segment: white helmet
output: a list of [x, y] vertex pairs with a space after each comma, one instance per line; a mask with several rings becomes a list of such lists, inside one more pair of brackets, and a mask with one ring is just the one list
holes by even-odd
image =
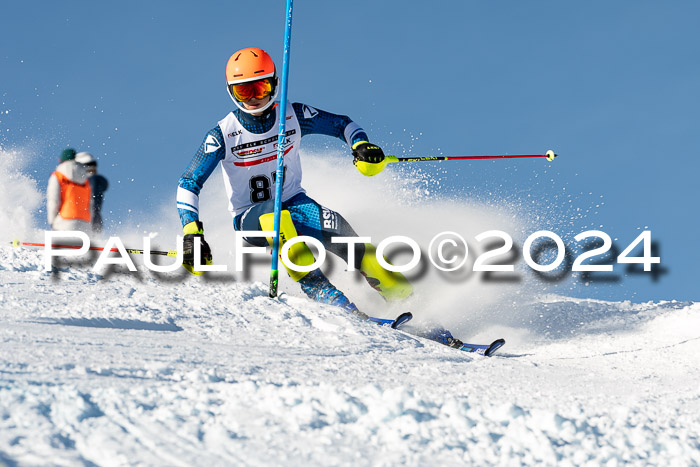
[[75, 161], [81, 164], [88, 165], [94, 165], [96, 164], [96, 160], [94, 158], [90, 153], [86, 152], [79, 152], [81, 153], [77, 153], [75, 157]]

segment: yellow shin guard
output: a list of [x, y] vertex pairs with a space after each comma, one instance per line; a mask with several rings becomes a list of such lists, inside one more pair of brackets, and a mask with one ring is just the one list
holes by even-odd
[[371, 244], [365, 243], [365, 252], [361, 262], [361, 272], [371, 286], [377, 290], [387, 301], [396, 301], [404, 299], [408, 297], [412, 294], [413, 288], [406, 278], [400, 272], [392, 272], [385, 269], [376, 261], [376, 248]]
[[[302, 241], [291, 246], [288, 252], [288, 256], [292, 263], [298, 266], [307, 266], [312, 265], [315, 261], [313, 254], [307, 245]], [[282, 210], [280, 221], [280, 251], [286, 241], [298, 235], [288, 210]], [[263, 230], [274, 231], [274, 213], [268, 213], [259, 217], [260, 226]], [[291, 278], [297, 282], [307, 275], [309, 272], [301, 272], [290, 269], [285, 266]], [[271, 236], [266, 238], [271, 246], [273, 241]]]

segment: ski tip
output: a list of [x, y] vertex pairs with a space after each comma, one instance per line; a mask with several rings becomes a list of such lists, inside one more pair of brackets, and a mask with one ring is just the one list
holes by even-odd
[[504, 339], [497, 339], [489, 345], [489, 346], [484, 353], [484, 355], [489, 357], [491, 356], [506, 343]]
[[394, 329], [398, 328], [399, 326], [412, 319], [412, 313], [410, 312], [405, 312], [398, 316], [391, 325], [391, 328]]

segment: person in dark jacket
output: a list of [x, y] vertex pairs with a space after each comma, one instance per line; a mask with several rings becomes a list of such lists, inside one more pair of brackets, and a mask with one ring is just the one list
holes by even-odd
[[104, 192], [107, 191], [109, 184], [105, 177], [97, 173], [97, 162], [91, 154], [86, 152], [81, 152], [75, 155], [75, 162], [83, 165], [86, 169], [91, 190], [92, 204], [92, 213], [91, 224], [93, 232], [98, 233], [102, 232], [103, 222], [101, 214], [101, 210], [104, 199]]

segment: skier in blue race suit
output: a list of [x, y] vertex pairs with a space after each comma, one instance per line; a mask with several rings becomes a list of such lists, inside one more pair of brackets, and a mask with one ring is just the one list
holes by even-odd
[[[227, 88], [236, 108], [207, 133], [198, 151], [180, 179], [177, 196], [177, 204], [185, 235], [184, 266], [194, 274], [193, 238], [202, 237], [202, 264], [212, 263], [210, 248], [203, 239], [203, 226], [199, 218], [199, 192], [216, 165], [221, 163], [234, 229], [244, 231], [273, 230], [272, 222], [278, 134], [279, 103], [275, 101], [279, 88], [274, 62], [264, 50], [248, 47], [233, 54], [226, 65]], [[381, 148], [368, 142], [368, 136], [362, 128], [346, 116], [337, 115], [299, 103], [292, 103], [287, 110], [281, 230], [283, 242], [299, 234], [319, 239], [327, 250], [347, 260], [347, 244], [331, 243], [331, 237], [357, 237], [356, 232], [340, 214], [321, 205], [307, 195], [301, 185], [301, 167], [299, 155], [299, 144], [302, 137], [309, 134], [322, 134], [339, 138], [352, 147], [355, 165], [361, 173], [371, 176], [381, 172], [387, 164]], [[388, 301], [404, 299], [412, 293], [412, 287], [402, 274], [385, 270], [376, 261], [375, 248], [372, 244], [356, 243], [354, 247], [355, 268], [362, 272], [368, 283]], [[310, 272], [299, 272], [288, 269], [289, 276], [299, 283], [305, 294], [314, 300], [333, 305], [358, 313], [357, 307], [340, 291], [331, 284], [319, 268]], [[308, 246], [301, 241], [289, 249], [289, 259], [297, 265], [308, 266], [316, 261]], [[268, 243], [263, 237], [245, 238], [250, 244], [262, 246]]]
[[[212, 264], [211, 250], [204, 238], [203, 225], [199, 218], [199, 192], [217, 164], [221, 164], [234, 229], [241, 231], [273, 231], [274, 191], [277, 159], [279, 104], [276, 100], [280, 87], [273, 59], [264, 51], [257, 48], [247, 48], [235, 52], [228, 60], [226, 70], [227, 90], [236, 107], [207, 133], [197, 152], [180, 179], [177, 194], [177, 205], [184, 232], [183, 266], [194, 274], [202, 274], [194, 269], [194, 239], [200, 237], [202, 246], [200, 264]], [[310, 134], [323, 134], [341, 139], [351, 147], [355, 167], [366, 176], [376, 175], [386, 167], [387, 162], [381, 148], [369, 142], [366, 132], [348, 117], [334, 114], [300, 103], [287, 104], [282, 210], [280, 232], [281, 244], [298, 235], [313, 237], [321, 242], [327, 250], [348, 261], [348, 244], [330, 242], [332, 237], [358, 237], [356, 233], [343, 216], [323, 206], [307, 195], [301, 184], [302, 176], [299, 149], [301, 138]], [[355, 267], [387, 301], [403, 300], [412, 293], [412, 287], [402, 274], [384, 269], [376, 260], [376, 249], [371, 243], [353, 243]], [[305, 273], [286, 269], [308, 297], [316, 301], [336, 306], [365, 317], [343, 293], [331, 284], [319, 268]], [[306, 243], [300, 242], [289, 247], [288, 257], [295, 265], [308, 266], [316, 261]], [[249, 237], [247, 241], [253, 245], [264, 246], [272, 239]]]

